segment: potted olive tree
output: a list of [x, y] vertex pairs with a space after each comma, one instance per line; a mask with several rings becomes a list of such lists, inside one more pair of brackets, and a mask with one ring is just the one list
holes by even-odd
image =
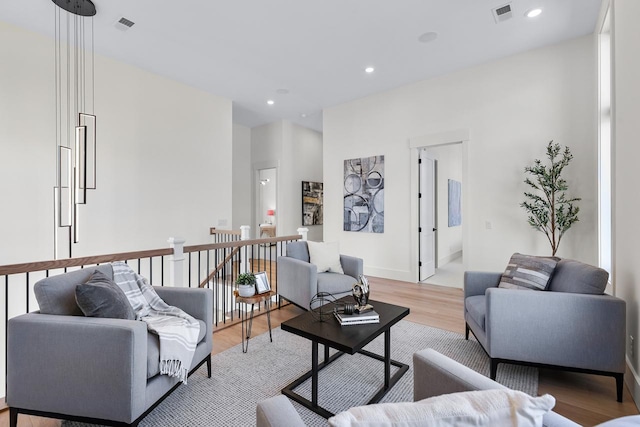
[[529, 225], [545, 234], [551, 246], [551, 255], [555, 256], [564, 233], [578, 220], [579, 207], [574, 204], [582, 199], [567, 195], [568, 186], [567, 182], [562, 176], [563, 169], [569, 164], [573, 157], [568, 147], [563, 148], [558, 144], [550, 141], [547, 146], [546, 152], [548, 160], [548, 165], [543, 164], [540, 160], [535, 160], [533, 166], [527, 166], [524, 171], [531, 176], [524, 180], [531, 190], [524, 193], [527, 199], [519, 205], [527, 212]]
[[256, 279], [254, 274], [249, 272], [250, 273], [245, 273], [239, 274], [236, 280], [236, 283], [238, 287], [238, 292], [239, 296], [244, 297], [249, 297], [255, 295], [255, 289]]

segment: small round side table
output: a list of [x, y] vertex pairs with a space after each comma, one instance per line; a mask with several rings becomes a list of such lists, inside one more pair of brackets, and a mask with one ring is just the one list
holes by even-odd
[[[241, 303], [245, 304], [245, 310], [241, 310], [241, 319], [242, 349], [245, 354], [248, 350], [249, 340], [251, 336], [252, 323], [254, 315], [254, 306], [263, 302], [266, 302], [267, 310], [267, 317], [270, 340], [272, 342], [272, 336], [270, 316], [272, 297], [276, 294], [275, 291], [269, 291], [261, 294], [257, 294], [249, 297], [245, 297], [239, 296], [238, 291], [234, 290], [235, 299], [237, 303]], [[248, 315], [247, 306], [251, 303], [251, 316], [247, 319]], [[244, 325], [248, 319], [248, 326]]]

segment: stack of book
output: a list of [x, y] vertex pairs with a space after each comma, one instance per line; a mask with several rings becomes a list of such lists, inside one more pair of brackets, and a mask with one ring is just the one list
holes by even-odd
[[373, 310], [366, 311], [368, 312], [357, 314], [350, 314], [350, 315], [334, 311], [334, 314], [339, 323], [343, 326], [346, 325], [364, 324], [373, 323], [379, 323], [379, 317], [378, 313]]

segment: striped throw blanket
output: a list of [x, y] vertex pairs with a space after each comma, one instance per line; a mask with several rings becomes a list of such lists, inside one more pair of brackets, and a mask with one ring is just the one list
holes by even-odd
[[136, 319], [146, 322], [149, 331], [158, 335], [160, 344], [160, 373], [173, 377], [177, 377], [186, 385], [189, 370], [197, 343], [200, 328], [198, 321], [177, 307], [170, 306], [161, 299], [146, 279], [135, 272], [125, 262], [116, 262], [112, 264], [114, 276], [114, 281], [125, 293], [136, 315]]

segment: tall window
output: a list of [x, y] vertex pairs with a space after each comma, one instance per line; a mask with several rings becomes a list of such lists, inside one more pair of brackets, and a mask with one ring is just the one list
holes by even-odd
[[598, 167], [599, 177], [599, 260], [600, 266], [612, 274], [612, 201], [611, 134], [612, 129], [611, 90], [611, 41], [610, 8], [606, 14], [599, 36], [599, 163]]

